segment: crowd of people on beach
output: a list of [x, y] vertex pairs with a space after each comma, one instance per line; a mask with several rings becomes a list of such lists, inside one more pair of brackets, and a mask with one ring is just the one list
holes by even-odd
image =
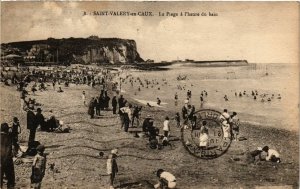
[[[196, 107], [191, 103], [192, 95], [192, 91], [188, 89], [184, 100], [184, 104], [180, 112], [176, 112], [174, 116], [165, 116], [163, 123], [155, 124], [156, 121], [153, 116], [149, 114], [142, 120], [142, 111], [144, 107], [130, 102], [122, 94], [121, 85], [128, 83], [132, 86], [137, 87], [139, 92], [144, 88], [156, 88], [160, 90], [169, 85], [167, 79], [144, 79], [128, 75], [124, 78], [115, 79], [120, 73], [111, 74], [108, 69], [95, 69], [86, 67], [85, 69], [78, 69], [66, 71], [62, 69], [56, 68], [50, 72], [36, 69], [28, 69], [23, 73], [28, 73], [23, 77], [19, 77], [17, 73], [12, 75], [12, 79], [20, 92], [21, 112], [26, 111], [27, 125], [29, 131], [27, 151], [25, 151], [20, 147], [18, 135], [22, 132], [18, 117], [13, 117], [13, 124], [9, 126], [6, 122], [1, 124], [1, 188], [3, 184], [3, 175], [5, 175], [7, 180], [7, 186], [12, 189], [15, 185], [15, 177], [13, 157], [18, 157], [35, 156], [32, 165], [31, 183], [33, 188], [41, 188], [41, 183], [45, 174], [47, 157], [44, 152], [46, 146], [35, 140], [36, 132], [38, 128], [42, 131], [53, 132], [70, 132], [71, 128], [65, 126], [62, 120], [58, 120], [53, 114], [47, 120], [42, 113], [42, 104], [38, 103], [33, 97], [37, 91], [43, 92], [47, 90], [50, 82], [54, 91], [58, 85], [64, 84], [66, 90], [70, 85], [70, 83], [77, 85], [87, 85], [93, 88], [100, 86], [100, 95], [87, 99], [86, 91], [81, 91], [82, 106], [87, 107], [87, 113], [91, 119], [101, 116], [101, 111], [112, 111], [113, 115], [119, 116], [120, 126], [127, 133], [131, 132], [142, 133], [139, 137], [144, 137], [148, 139], [149, 149], [161, 149], [165, 146], [172, 146], [170, 142], [172, 124], [169, 121], [175, 120], [175, 127], [179, 129], [197, 129], [197, 124]], [[229, 113], [225, 108], [220, 118], [222, 126], [223, 135], [225, 139], [239, 141], [240, 122], [236, 112]], [[279, 152], [266, 146], [262, 148], [258, 147], [255, 151], [245, 152], [247, 160], [252, 163], [259, 161], [268, 161], [281, 163]], [[114, 189], [114, 180], [119, 170], [117, 165], [118, 149], [112, 149], [107, 160], [107, 173], [109, 176], [109, 187]], [[160, 181], [154, 188], [176, 188], [176, 177], [171, 173], [160, 168], [156, 173]], [[200, 129], [199, 144], [200, 149], [205, 150], [209, 145], [209, 136], [207, 123], [204, 120]], [[268, 94], [260, 94], [256, 91], [252, 91], [251, 95], [255, 99], [259, 96], [263, 99], [267, 98], [274, 99], [281, 99], [280, 94], [269, 97]], [[208, 95], [207, 90], [201, 90], [200, 102], [202, 106]], [[236, 97], [250, 96], [245, 90], [244, 92], [235, 93]], [[176, 91], [174, 96], [175, 106], [177, 106], [180, 99]], [[178, 84], [177, 89], [184, 90], [188, 87]], [[161, 106], [161, 99], [157, 96], [157, 105]], [[59, 85], [57, 92], [61, 93], [64, 92]], [[229, 96], [224, 96], [225, 101], [230, 101]], [[240, 161], [240, 158], [234, 158], [235, 161]], [[31, 90], [25, 90], [31, 85]], [[1, 75], [6, 75], [1, 71]], [[2, 81], [7, 83], [7, 79]]]
[[[18, 117], [13, 117], [13, 124], [3, 123], [1, 125], [1, 188], [3, 184], [4, 174], [7, 181], [7, 188], [14, 188], [15, 184], [15, 176], [13, 158], [24, 158], [28, 156], [34, 156], [32, 166], [32, 173], [30, 179], [32, 188], [41, 188], [41, 183], [45, 174], [46, 164], [46, 157], [44, 154], [45, 146], [38, 141], [35, 140], [37, 130], [49, 132], [66, 133], [70, 132], [70, 127], [64, 125], [63, 121], [56, 118], [52, 110], [48, 111], [52, 114], [49, 118], [45, 118], [42, 112], [42, 104], [38, 103], [32, 96], [35, 96], [37, 91], [42, 92], [48, 90], [49, 83], [52, 83], [53, 90], [56, 90], [56, 84], [60, 85], [64, 84], [65, 87], [69, 87], [69, 83], [90, 85], [92, 88], [97, 84], [103, 84], [106, 79], [111, 79], [112, 77], [109, 73], [109, 71], [104, 69], [100, 70], [95, 70], [87, 68], [80, 71], [76, 70], [72, 70], [68, 72], [62, 70], [57, 67], [56, 70], [46, 71], [40, 70], [37, 68], [22, 70], [23, 69], [18, 69], [11, 73], [11, 77], [8, 77], [8, 72], [2, 69], [1, 74], [1, 80], [5, 85], [9, 85], [17, 86], [17, 90], [20, 91], [20, 113], [26, 112], [27, 124], [27, 129], [29, 130], [28, 145], [20, 148], [18, 135], [22, 132]], [[108, 108], [109, 97], [108, 97], [106, 92], [103, 91], [98, 99], [99, 101], [101, 97], [101, 104], [100, 109]], [[60, 86], [57, 91], [59, 93], [64, 92]], [[29, 85], [31, 85], [31, 89], [28, 90]], [[97, 105], [97, 114], [98, 116], [98, 103]], [[102, 77], [98, 77], [100, 72]], [[8, 82], [9, 78], [12, 82]], [[83, 100], [85, 102], [85, 96]]]
[[59, 84], [65, 83], [63, 82], [68, 81], [71, 83], [78, 84], [85, 84], [90, 85], [103, 83], [102, 82], [107, 79], [113, 79], [109, 69], [104, 69], [85, 66], [73, 67], [69, 68], [58, 66], [52, 66], [50, 67], [40, 67], [28, 68], [30, 67], [22, 68], [18, 68], [10, 70], [10, 69], [1, 68], [1, 77], [2, 83], [9, 79], [14, 84], [16, 84], [22, 80], [27, 80], [27, 81], [31, 80], [30, 77], [36, 78], [44, 82], [51, 82], [55, 81]]

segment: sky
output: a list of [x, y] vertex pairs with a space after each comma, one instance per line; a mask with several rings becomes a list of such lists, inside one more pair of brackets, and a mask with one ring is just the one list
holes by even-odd
[[[50, 38], [88, 37], [92, 35], [96, 35], [101, 38], [107, 38], [114, 37], [135, 40], [141, 57], [146, 60], [151, 59], [158, 61], [183, 59], [206, 60], [232, 60], [241, 59], [253, 63], [299, 63], [299, 3], [295, 2], [1, 2], [1, 43], [45, 39]], [[103, 16], [83, 15], [84, 11], [88, 13], [95, 11], [123, 11], [136, 12], [151, 11], [155, 16]], [[170, 12], [179, 14], [183, 12], [198, 13], [206, 13], [207, 16], [159, 16], [159, 12], [163, 13]], [[208, 12], [216, 12], [219, 16], [208, 16]]]

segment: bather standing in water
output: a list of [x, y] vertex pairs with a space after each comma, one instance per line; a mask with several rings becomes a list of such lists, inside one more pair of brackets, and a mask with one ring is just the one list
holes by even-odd
[[157, 99], [157, 105], [160, 105], [161, 103], [161, 101], [158, 97]]

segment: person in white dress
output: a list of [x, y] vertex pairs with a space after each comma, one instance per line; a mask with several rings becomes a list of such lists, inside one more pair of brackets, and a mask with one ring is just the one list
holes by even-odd
[[201, 127], [200, 131], [199, 142], [199, 146], [201, 149], [205, 149], [208, 145], [209, 138], [208, 133], [208, 129], [204, 126], [202, 127]]

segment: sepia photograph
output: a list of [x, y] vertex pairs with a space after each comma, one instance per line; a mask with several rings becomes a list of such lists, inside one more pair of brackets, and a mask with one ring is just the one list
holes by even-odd
[[299, 45], [300, 11], [299, 2], [256, 2], [144, 1], [1, 1], [1, 54], [0, 101], [1, 141], [1, 188], [102, 189], [208, 189], [212, 188], [249, 189], [299, 189]]

